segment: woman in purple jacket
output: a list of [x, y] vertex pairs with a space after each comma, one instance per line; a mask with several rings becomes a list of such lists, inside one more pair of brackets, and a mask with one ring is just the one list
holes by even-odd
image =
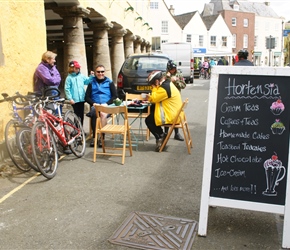
[[44, 90], [47, 95], [53, 95], [51, 96], [57, 95], [57, 91], [53, 90], [49, 91], [46, 91], [51, 88], [57, 88], [57, 90], [59, 86], [61, 81], [61, 77], [59, 72], [54, 64], [56, 62], [55, 58], [58, 55], [50, 51], [46, 51], [42, 56], [42, 60], [36, 69], [35, 73], [34, 74], [34, 91], [37, 92], [42, 95], [44, 92]]

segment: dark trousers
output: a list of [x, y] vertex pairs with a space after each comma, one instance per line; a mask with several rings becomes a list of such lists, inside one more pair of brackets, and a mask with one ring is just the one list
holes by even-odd
[[[178, 128], [174, 128], [175, 134], [175, 135], [179, 133], [179, 129]], [[165, 132], [167, 135], [169, 128], [169, 127], [165, 127]]]
[[150, 115], [145, 118], [145, 122], [147, 126], [150, 131], [154, 136], [156, 139], [157, 140], [161, 138], [163, 133], [163, 130], [161, 126], [156, 126], [154, 115], [154, 108], [152, 104], [150, 111]]
[[84, 117], [84, 102], [79, 102], [72, 105], [72, 106], [75, 114], [80, 118], [81, 122], [82, 126], [83, 125]]

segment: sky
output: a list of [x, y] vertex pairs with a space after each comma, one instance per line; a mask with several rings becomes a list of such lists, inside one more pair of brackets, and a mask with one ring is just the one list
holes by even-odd
[[[181, 14], [198, 10], [200, 14], [203, 10], [205, 4], [210, 2], [210, 0], [165, 0], [166, 3], [169, 8], [171, 4], [175, 10], [175, 14], [177, 15]], [[282, 16], [285, 17], [285, 20], [288, 21], [290, 20], [290, 15], [289, 0], [248, 0], [246, 1], [253, 2], [270, 2], [270, 7], [275, 11], [278, 16]]]

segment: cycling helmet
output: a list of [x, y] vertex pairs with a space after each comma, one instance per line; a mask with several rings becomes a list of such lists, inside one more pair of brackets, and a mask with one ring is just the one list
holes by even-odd
[[163, 75], [162, 72], [163, 71], [152, 71], [149, 75], [147, 79], [148, 85], [150, 85], [154, 84], [155, 80], [157, 79], [161, 79]]
[[248, 51], [243, 49], [244, 50], [240, 50], [238, 53], [238, 57], [239, 59], [242, 58], [247, 59], [249, 54]]
[[172, 60], [169, 60], [167, 63], [167, 70], [170, 70], [174, 68], [178, 68], [177, 67], [176, 63]]
[[81, 68], [79, 67], [81, 67], [79, 63], [76, 61], [72, 61], [69, 63], [69, 67]]

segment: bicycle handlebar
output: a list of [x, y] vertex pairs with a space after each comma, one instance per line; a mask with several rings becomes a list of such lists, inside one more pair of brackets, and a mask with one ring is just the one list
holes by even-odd
[[23, 95], [18, 92], [16, 92], [14, 96], [10, 96], [6, 93], [2, 93], [2, 95], [4, 99], [0, 100], [0, 102], [5, 102], [5, 101], [7, 102], [12, 101], [16, 103], [18, 105], [27, 105], [31, 104], [28, 102], [31, 101], [34, 97], [27, 95]]

